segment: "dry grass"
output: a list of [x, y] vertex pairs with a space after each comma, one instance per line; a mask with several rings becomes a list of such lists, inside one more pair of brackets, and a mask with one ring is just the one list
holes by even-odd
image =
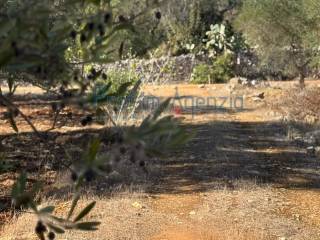
[[[317, 218], [319, 211], [319, 192], [303, 189], [299, 191], [295, 190], [279, 189], [272, 185], [260, 185], [255, 182], [234, 180], [233, 178], [226, 188], [220, 187], [208, 187], [208, 190], [201, 192], [192, 192], [191, 194], [169, 193], [150, 195], [140, 192], [125, 191], [121, 190], [105, 197], [102, 190], [101, 198], [93, 195], [88, 188], [88, 195], [82, 199], [81, 206], [92, 200], [97, 200], [97, 207], [87, 219], [102, 221], [99, 231], [86, 233], [77, 231], [71, 232], [58, 238], [66, 240], [83, 240], [87, 239], [104, 240], [116, 240], [120, 239], [141, 240], [145, 239], [158, 240], [266, 240], [276, 239], [297, 240], [305, 239], [309, 240], [320, 239], [320, 223]], [[248, 105], [253, 111], [233, 113], [211, 113], [195, 116], [192, 120], [194, 125], [203, 121], [210, 122], [215, 120], [249, 122], [266, 121], [262, 116], [267, 110], [266, 105], [249, 101]], [[24, 213], [12, 219], [0, 234], [0, 240], [22, 240], [37, 239], [33, 233], [36, 219], [32, 214]], [[181, 96], [190, 94], [204, 96], [219, 95], [228, 94], [225, 85], [209, 86], [203, 89], [190, 85], [179, 85]], [[276, 87], [288, 89], [293, 83], [277, 84], [274, 88], [262, 89], [249, 89], [247, 95], [262, 91], [266, 91], [266, 101], [271, 101], [284, 94], [284, 90]], [[70, 203], [70, 195], [66, 194], [63, 198], [47, 199], [46, 204], [54, 203], [58, 205], [56, 215], [65, 215]], [[146, 88], [147, 93], [170, 97], [174, 96], [176, 86], [155, 87], [151, 86]], [[66, 182], [62, 178], [54, 184], [58, 186]], [[259, 149], [265, 154], [269, 153], [271, 149]], [[274, 153], [284, 151], [280, 148], [272, 151]], [[244, 154], [246, 145], [240, 149]], [[136, 177], [141, 177], [139, 172]]]
[[320, 88], [317, 86], [310, 86], [302, 90], [299, 88], [292, 88], [285, 91], [284, 96], [281, 100], [275, 104], [276, 109], [287, 119], [291, 121], [305, 122], [306, 123], [313, 124], [319, 122], [320, 118], [320, 104], [319, 106], [320, 98]]
[[[110, 199], [100, 199], [96, 197], [88, 197], [80, 201], [79, 209], [93, 200], [98, 201], [92, 214], [87, 217], [87, 220], [98, 220], [102, 222], [98, 232], [89, 232], [73, 231], [59, 237], [58, 239], [75, 239], [79, 240], [92, 239], [99, 240], [110, 239], [147, 239], [148, 236], [154, 234], [159, 231], [159, 227], [158, 223], [164, 216], [160, 214], [153, 212], [151, 208], [147, 205], [144, 194], [131, 193], [127, 192], [120, 195], [116, 194]], [[5, 227], [0, 235], [0, 240], [24, 240], [37, 239], [34, 235], [33, 231], [36, 221], [36, 216], [26, 213], [16, 217]], [[61, 216], [65, 215], [70, 205], [70, 201], [64, 202], [60, 202], [56, 200], [50, 200], [45, 205], [54, 203], [57, 206], [55, 212], [56, 216]], [[137, 202], [143, 207], [139, 208], [132, 205]]]
[[[67, 240], [75, 239], [80, 240], [92, 239], [99, 240], [116, 240], [121, 239], [146, 240], [255, 240], [288, 239], [294, 240], [307, 239], [318, 239], [320, 233], [316, 226], [312, 227], [290, 216], [283, 213], [283, 209], [288, 209], [295, 204], [289, 196], [293, 193], [283, 189], [276, 190], [270, 186], [258, 186], [255, 182], [241, 181], [234, 181], [235, 190], [224, 188], [206, 192], [183, 195], [157, 195], [153, 196], [142, 193], [134, 193], [129, 191], [122, 193], [116, 193], [110, 198], [98, 198], [94, 196], [86, 197], [80, 201], [82, 207], [92, 200], [97, 200], [97, 207], [87, 219], [102, 221], [98, 231], [88, 233], [77, 231], [69, 232], [58, 239]], [[26, 213], [14, 219], [4, 229], [0, 235], [0, 240], [21, 240], [38, 239], [33, 235], [33, 230], [36, 220], [33, 215]], [[57, 204], [56, 214], [60, 216], [64, 215], [70, 205], [70, 201], [47, 200], [47, 204]]]

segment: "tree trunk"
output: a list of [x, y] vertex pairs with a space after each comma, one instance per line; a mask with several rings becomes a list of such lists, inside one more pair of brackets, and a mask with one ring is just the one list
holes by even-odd
[[300, 88], [304, 88], [305, 86], [305, 76], [304, 71], [301, 71], [299, 75], [299, 84]]

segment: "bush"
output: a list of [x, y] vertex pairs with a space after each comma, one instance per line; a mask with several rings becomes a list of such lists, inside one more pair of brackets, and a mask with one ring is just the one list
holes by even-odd
[[212, 72], [213, 78], [215, 83], [223, 83], [228, 82], [231, 77], [233, 76], [232, 63], [232, 54], [225, 54], [218, 56], [215, 60], [213, 64], [213, 68]]
[[106, 73], [107, 77], [105, 80], [101, 79], [98, 83], [100, 82], [103, 83], [111, 83], [111, 87], [110, 88], [111, 92], [115, 92], [120, 86], [126, 83], [131, 83], [131, 85], [134, 85], [139, 79], [139, 75], [132, 71], [123, 71], [115, 70], [111, 70]]
[[198, 64], [193, 70], [191, 78], [191, 82], [197, 84], [201, 84], [208, 83], [213, 79], [212, 70], [212, 66], [207, 64]]
[[289, 89], [282, 97], [273, 107], [281, 114], [283, 118], [293, 122], [299, 122], [313, 124], [319, 124], [320, 120], [320, 108], [319, 104], [320, 98], [320, 89], [316, 88], [307, 88], [302, 91], [298, 88], [293, 89]]
[[191, 78], [191, 82], [196, 84], [213, 83], [224, 83], [228, 81], [232, 76], [232, 55], [228, 54], [224, 54], [222, 55], [217, 57], [213, 63], [212, 65], [208, 64], [200, 64], [196, 66], [193, 70], [192, 76]]

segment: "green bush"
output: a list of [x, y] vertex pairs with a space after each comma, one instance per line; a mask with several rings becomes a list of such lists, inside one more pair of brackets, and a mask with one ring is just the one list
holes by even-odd
[[224, 83], [229, 81], [233, 74], [232, 67], [232, 54], [222, 54], [216, 58], [213, 64], [212, 71], [213, 78], [215, 83]]
[[218, 56], [214, 61], [212, 65], [210, 64], [200, 64], [196, 66], [193, 70], [192, 76], [191, 78], [191, 82], [196, 84], [215, 83], [224, 83], [228, 81], [232, 76], [232, 55], [230, 54], [225, 54]]
[[99, 83], [103, 84], [107, 83], [111, 83], [111, 87], [110, 88], [111, 92], [115, 92], [120, 86], [126, 83], [131, 83], [131, 85], [134, 85], [139, 79], [139, 75], [132, 71], [123, 71], [115, 70], [111, 70], [106, 73], [106, 79], [102, 79], [98, 81], [98, 85]]
[[195, 66], [192, 73], [191, 80], [192, 83], [199, 84], [209, 83], [209, 81], [213, 79], [212, 70], [212, 66], [207, 64], [200, 64], [196, 66]]

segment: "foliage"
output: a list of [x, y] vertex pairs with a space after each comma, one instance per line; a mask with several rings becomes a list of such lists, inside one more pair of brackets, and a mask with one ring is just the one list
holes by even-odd
[[312, 124], [319, 124], [320, 118], [320, 110], [319, 103], [320, 99], [319, 94], [320, 92], [318, 88], [306, 88], [302, 90], [300, 89], [291, 89], [286, 91], [285, 95], [286, 97], [275, 103], [273, 107], [278, 112], [282, 115], [283, 119], [293, 122], [298, 122]]
[[[93, 113], [80, 120], [83, 126], [88, 124], [102, 111], [110, 117], [108, 109], [109, 105], [114, 106], [112, 100], [120, 97], [125, 99], [121, 106], [127, 108], [127, 99], [135, 94], [141, 83], [136, 76], [132, 77], [126, 73], [105, 73], [98, 64], [109, 62], [121, 58], [124, 47], [123, 41], [118, 40], [130, 34], [137, 34], [140, 25], [138, 19], [152, 13], [161, 1], [145, 1], [145, 9], [129, 17], [121, 15], [119, 1], [103, 0], [42, 1], [32, 0], [16, 0], [8, 1], [0, 0], [0, 4], [5, 7], [0, 9], [0, 71], [6, 73], [8, 77], [15, 73], [25, 81], [40, 86], [59, 95], [59, 100], [51, 105], [56, 117], [67, 104]], [[68, 230], [75, 229], [89, 231], [98, 229], [99, 222], [83, 222], [82, 219], [94, 208], [95, 202], [91, 203], [76, 216], [72, 216], [80, 198], [80, 188], [86, 183], [91, 181], [99, 174], [104, 175], [109, 174], [112, 169], [109, 160], [117, 156], [111, 155], [116, 151], [111, 151], [107, 153], [99, 153], [100, 138], [91, 139], [88, 149], [84, 151], [80, 160], [71, 168], [72, 174], [74, 197], [67, 218], [61, 218], [53, 215], [55, 207], [51, 206], [40, 208], [34, 195], [39, 192], [39, 187], [36, 183], [30, 191], [27, 185], [27, 174], [22, 174], [13, 187], [12, 192], [13, 202], [16, 207], [30, 208], [39, 219], [35, 231], [40, 240], [54, 239], [56, 234], [61, 234]], [[139, 151], [143, 151], [150, 156], [184, 143], [187, 138], [176, 120], [171, 117], [160, 118], [161, 114], [169, 104], [170, 99], [161, 104], [156, 111], [145, 119], [139, 128], [132, 127], [128, 132], [114, 124], [117, 128], [117, 141], [108, 142], [111, 148], [115, 148], [119, 151], [119, 145], [127, 144], [134, 150], [139, 144]], [[15, 131], [19, 130], [15, 120], [16, 116], [21, 116], [42, 140], [46, 139], [44, 133], [39, 133], [28, 117], [15, 105], [10, 96], [4, 96], [0, 91], [0, 103], [7, 107], [6, 116]], [[161, 20], [160, 12], [156, 12], [157, 21]], [[15, 81], [9, 83], [13, 93]], [[144, 167], [145, 162], [141, 159], [138, 166]], [[158, 152], [159, 146], [164, 147]], [[113, 53], [118, 52], [118, 57]], [[56, 121], [55, 117], [53, 129]]]
[[111, 83], [110, 91], [116, 91], [117, 88], [118, 90], [120, 86], [125, 83], [131, 83], [131, 85], [133, 85], [139, 80], [139, 76], [133, 70], [127, 71], [125, 71], [111, 70], [106, 72], [107, 77], [106, 80], [102, 79], [103, 80], [98, 81], [98, 83]]
[[212, 69], [212, 65], [206, 64], [200, 64], [196, 66], [195, 66], [192, 73], [191, 78], [191, 83], [198, 84], [205, 84], [210, 82], [213, 78]]
[[212, 75], [214, 76], [214, 82], [219, 83], [224, 83], [228, 82], [231, 77], [232, 77], [233, 73], [232, 64], [233, 66], [233, 55], [229, 53], [225, 53], [217, 57], [214, 62], [213, 65]]
[[234, 9], [239, 3], [239, 1], [229, 0], [201, 0], [197, 1], [191, 0], [173, 0], [170, 5], [167, 5], [162, 8], [165, 13], [159, 27], [165, 35], [165, 43], [161, 44], [160, 53], [165, 54], [168, 52], [173, 55], [178, 55], [192, 52], [197, 53], [202, 50], [203, 40], [206, 36], [205, 34], [211, 24], [220, 24], [227, 19], [227, 13]]
[[[48, 236], [48, 240], [50, 235], [55, 236], [55, 234], [63, 234], [66, 230], [70, 230], [74, 229], [88, 231], [96, 230], [100, 223], [97, 221], [91, 221], [87, 222], [82, 220], [96, 206], [94, 201], [81, 210], [79, 214], [72, 218], [73, 214], [80, 199], [81, 188], [84, 184], [92, 181], [99, 175], [105, 176], [109, 174], [113, 171], [112, 158], [121, 158], [121, 156], [111, 156], [112, 149], [109, 154], [99, 154], [99, 150], [101, 142], [100, 139], [95, 138], [90, 143], [87, 150], [84, 151], [80, 160], [76, 162], [71, 175], [73, 182], [74, 196], [67, 216], [64, 218], [53, 215], [55, 206], [48, 206], [40, 208], [34, 199], [40, 188], [37, 183], [29, 192], [26, 187], [27, 176], [22, 173], [12, 189], [13, 204], [17, 207], [30, 208], [39, 219], [35, 231], [40, 240], [45, 239], [45, 232]], [[190, 135], [184, 132], [175, 119], [171, 116], [160, 117], [169, 105], [171, 99], [167, 99], [151, 114], [144, 120], [138, 128], [133, 127], [124, 133], [121, 129], [117, 134], [117, 139], [113, 140], [113, 148], [119, 149], [119, 144], [121, 149], [125, 149], [125, 146], [132, 146], [130, 161], [139, 164], [140, 167], [144, 168], [146, 164], [145, 159], [140, 156], [152, 156], [161, 154], [182, 144], [189, 140]]]
[[[129, 32], [122, 32], [118, 39], [122, 47], [121, 50], [121, 54], [120, 58], [129, 55], [137, 56], [138, 57], [142, 56], [146, 56], [147, 52], [152, 49], [155, 48], [164, 41], [164, 37], [161, 30], [159, 29], [159, 25], [162, 20], [162, 15], [160, 7], [156, 8], [145, 7], [150, 5], [154, 1], [146, 0], [137, 0], [139, 1], [123, 0], [119, 1], [117, 0], [113, 0], [112, 3], [116, 15], [122, 16], [126, 19], [132, 19], [135, 26], [135, 30], [136, 34], [132, 34]], [[166, 5], [166, 1], [162, 1], [162, 6]]]
[[233, 53], [237, 53], [246, 49], [247, 49], [247, 47], [242, 37], [237, 33], [233, 32], [231, 26], [229, 25], [220, 24], [216, 24], [214, 25], [210, 25], [210, 30], [206, 32], [207, 39], [204, 40], [206, 44], [206, 49], [209, 53], [209, 57], [214, 59], [214, 58], [223, 53], [231, 54]]
[[221, 55], [217, 57], [216, 58], [211, 65], [207, 64], [200, 64], [196, 66], [193, 70], [191, 82], [194, 83], [198, 84], [211, 83], [224, 83], [228, 81], [232, 76], [232, 54], [227, 54], [227, 53]]
[[[319, 20], [319, 15], [317, 14], [319, 7], [319, 2], [314, 0], [245, 0], [235, 24], [238, 29], [244, 32], [245, 36], [250, 44], [255, 47], [256, 51], [263, 62], [276, 61], [273, 70], [278, 66], [280, 71], [287, 66], [300, 74], [300, 80], [302, 85], [308, 65], [311, 63], [313, 58], [318, 54]], [[280, 64], [287, 61], [286, 65]]]

